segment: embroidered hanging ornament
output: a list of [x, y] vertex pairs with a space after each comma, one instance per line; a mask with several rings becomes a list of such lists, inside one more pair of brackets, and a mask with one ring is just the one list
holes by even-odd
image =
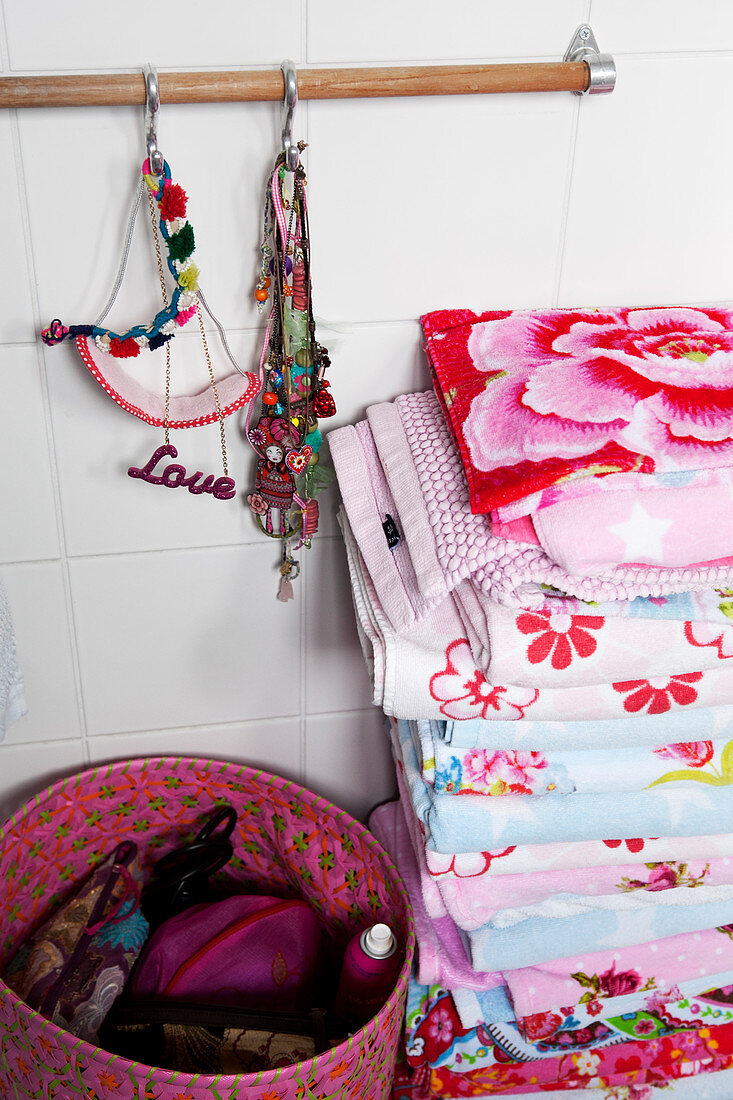
[[[184, 487], [193, 495], [210, 494], [216, 499], [232, 499], [235, 494], [235, 481], [228, 476], [224, 418], [249, 403], [259, 390], [258, 378], [238, 366], [230, 351], [223, 328], [211, 312], [198, 284], [199, 271], [192, 258], [195, 246], [194, 230], [186, 217], [188, 198], [182, 187], [173, 181], [168, 163], [164, 159], [159, 174], [152, 169], [150, 156], [144, 163], [127, 230], [126, 240], [113, 292], [95, 325], [66, 325], [56, 318], [40, 335], [50, 347], [66, 339], [73, 340], [81, 358], [95, 379], [121, 408], [149, 424], [164, 428], [164, 443], [156, 449], [144, 467], [130, 466], [128, 476], [171, 488]], [[164, 306], [149, 324], [136, 325], [119, 334], [103, 324], [118, 294], [125, 271], [137, 213], [146, 188], [151, 212], [151, 221]], [[206, 388], [197, 394], [174, 397], [170, 396], [170, 343], [175, 335], [193, 316], [197, 316], [208, 376]], [[197, 471], [189, 475], [184, 466], [174, 462], [162, 467], [163, 459], [179, 457], [177, 448], [170, 443], [169, 430], [194, 427], [219, 422], [222, 451], [223, 477]], [[124, 371], [123, 362], [147, 350], [152, 351], [165, 348], [165, 397], [148, 390]], [[217, 328], [225, 351], [236, 371], [215, 382], [201, 311], [202, 304]], [[159, 234], [164, 240], [167, 267], [176, 283], [169, 297], [164, 273]]]
[[311, 292], [309, 240], [304, 171], [299, 162], [294, 172], [287, 170], [285, 152], [278, 157], [267, 184], [264, 219], [261, 274], [254, 294], [261, 311], [273, 296], [260, 362], [261, 409], [256, 425], [250, 426], [251, 408], [248, 416], [247, 435], [258, 456], [254, 489], [246, 499], [263, 534], [283, 541], [279, 600], [292, 599], [291, 581], [299, 574], [299, 564], [292, 558], [291, 549], [309, 548], [318, 525], [318, 504], [314, 495], [331, 480], [319, 462], [322, 439], [318, 419], [334, 415], [337, 410], [324, 375], [330, 363], [327, 349], [316, 341]]

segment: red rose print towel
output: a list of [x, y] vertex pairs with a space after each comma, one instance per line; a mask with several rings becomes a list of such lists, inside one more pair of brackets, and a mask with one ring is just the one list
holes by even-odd
[[484, 513], [569, 479], [602, 476], [618, 472], [664, 473], [733, 465], [733, 311], [719, 309], [653, 307], [638, 309], [555, 309], [532, 311], [492, 311], [477, 315], [466, 310], [427, 313], [422, 323], [436, 390], [458, 446], [469, 485], [472, 511]]

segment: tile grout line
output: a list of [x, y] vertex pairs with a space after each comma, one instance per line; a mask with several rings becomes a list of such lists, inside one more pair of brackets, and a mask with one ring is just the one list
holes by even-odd
[[10, 72], [10, 63], [9, 40], [7, 28], [7, 23], [4, 0], [0, 0], [0, 59], [2, 66], [4, 72]]
[[580, 124], [580, 116], [582, 96], [577, 96], [577, 102], [574, 106], [574, 118], [572, 124], [570, 144], [566, 174], [566, 180], [562, 211], [552, 298], [552, 306], [557, 307], [561, 289], [567, 239], [567, 233], [572, 195], [576, 154]]
[[[66, 550], [63, 556], [69, 561], [89, 561], [142, 556], [146, 555], [153, 556], [176, 553], [187, 554], [205, 551], [234, 551], [263, 549], [262, 541], [243, 542], [241, 538], [230, 543], [220, 543], [186, 546], [176, 545], [167, 547], [136, 549], [88, 553], [70, 553]], [[62, 555], [54, 557], [33, 559], [14, 559], [0, 560], [0, 567], [31, 566], [56, 563], [62, 561]], [[339, 538], [338, 532], [317, 535], [318, 540]]]
[[[123, 739], [138, 736], [171, 736], [202, 731], [219, 731], [236, 730], [245, 727], [261, 730], [263, 723], [275, 722], [280, 723], [299, 717], [295, 714], [269, 714], [264, 717], [176, 726], [121, 730], [91, 734], [88, 738], [90, 745], [97, 744], [106, 739]], [[80, 739], [75, 736], [56, 738], [43, 737], [12, 741], [7, 738], [2, 743], [2, 749], [22, 749], [34, 745], [49, 745], [74, 744]], [[374, 706], [361, 706], [351, 709], [339, 708], [333, 711], [319, 710], [312, 713], [309, 717], [320, 718], [346, 717], [360, 714], [369, 714], [378, 709]]]
[[[571, 128], [570, 147], [568, 153], [565, 188], [564, 192], [554, 282], [552, 296], [552, 305], [557, 308], [560, 295], [564, 265], [570, 209], [571, 204], [577, 146], [580, 126], [580, 111], [584, 96], [580, 95], [575, 97], [574, 116]], [[591, 18], [592, 0], [586, 0], [583, 22], [589, 25]]]
[[[67, 553], [56, 445], [47, 372], [43, 349], [37, 340], [35, 348], [43, 399], [46, 433], [46, 444], [53, 491], [61, 569], [67, 615], [67, 634], [70, 648], [82, 751], [83, 762], [88, 764], [89, 758], [87, 720], [84, 701], [76, 625], [69, 562]], [[21, 137], [17, 109], [10, 112], [21, 215], [35, 331], [40, 331], [41, 319], [36, 276], [36, 266], [31, 233], [31, 220]]]

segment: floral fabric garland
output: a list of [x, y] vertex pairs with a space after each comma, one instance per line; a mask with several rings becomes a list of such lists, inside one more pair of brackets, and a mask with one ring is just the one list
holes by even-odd
[[153, 352], [172, 338], [177, 328], [187, 323], [196, 313], [199, 270], [192, 260], [195, 244], [194, 230], [185, 218], [188, 199], [186, 193], [179, 184], [173, 183], [169, 163], [164, 161], [161, 175], [154, 176], [148, 158], [142, 166], [143, 179], [154, 198], [160, 214], [159, 227], [165, 243], [167, 265], [176, 282], [170, 302], [158, 312], [150, 325], [135, 325], [121, 334], [97, 325], [66, 325], [57, 317], [40, 334], [45, 344], [52, 346], [68, 338], [73, 339], [79, 336], [93, 337], [98, 348], [117, 358], [130, 358], [138, 356], [143, 347]]

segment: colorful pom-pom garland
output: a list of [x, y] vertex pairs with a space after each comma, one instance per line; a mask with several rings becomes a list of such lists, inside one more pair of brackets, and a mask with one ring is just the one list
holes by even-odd
[[136, 325], [122, 334], [94, 325], [65, 325], [57, 318], [40, 333], [44, 344], [52, 346], [67, 338], [92, 337], [99, 348], [117, 358], [135, 358], [143, 347], [154, 351], [172, 338], [177, 327], [183, 326], [196, 312], [199, 270], [191, 260], [195, 247], [193, 226], [186, 219], [187, 195], [181, 186], [172, 182], [169, 164], [164, 160], [162, 173], [158, 176], [152, 174], [150, 163], [148, 158], [142, 166], [143, 178], [158, 206], [160, 217], [159, 225], [166, 248], [167, 265], [177, 284], [169, 304], [157, 313], [150, 325]]

